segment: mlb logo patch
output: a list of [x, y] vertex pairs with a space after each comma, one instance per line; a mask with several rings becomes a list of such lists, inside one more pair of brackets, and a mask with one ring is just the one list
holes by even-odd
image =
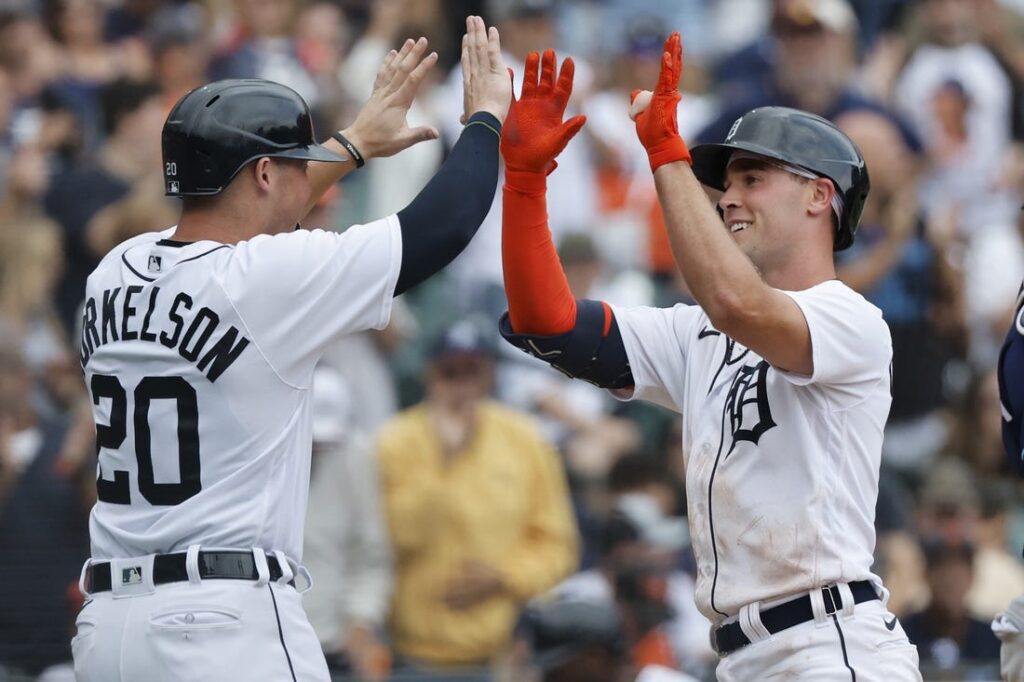
[[169, 181], [168, 184], [168, 193], [175, 194], [179, 192], [179, 182], [175, 181]]
[[134, 585], [142, 583], [141, 566], [130, 566], [132, 567], [123, 568], [122, 571], [121, 582], [122, 586]]
[[162, 265], [162, 258], [157, 255], [150, 255], [148, 259], [148, 270], [151, 272], [160, 272]]

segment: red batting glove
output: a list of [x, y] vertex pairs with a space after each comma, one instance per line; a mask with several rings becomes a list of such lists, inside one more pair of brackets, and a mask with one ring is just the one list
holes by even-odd
[[[635, 123], [638, 136], [648, 154], [652, 171], [665, 164], [677, 161], [685, 161], [692, 164], [692, 159], [688, 147], [679, 134], [677, 123], [677, 107], [681, 97], [679, 90], [679, 82], [682, 70], [682, 52], [679, 32], [674, 32], [665, 42], [658, 82], [648, 106], [635, 117]], [[630, 103], [635, 100], [640, 91], [635, 89], [631, 94]]]
[[[500, 147], [506, 166], [506, 183], [525, 189], [536, 188], [538, 180], [519, 175], [523, 173], [539, 174], [548, 175], [557, 165], [555, 158], [585, 123], [585, 116], [577, 116], [567, 121], [562, 121], [572, 90], [574, 64], [571, 58], [565, 59], [556, 80], [555, 72], [556, 58], [554, 50], [549, 49], [544, 52], [542, 61], [536, 51], [527, 55], [521, 96], [518, 100], [513, 97], [502, 131]], [[540, 63], [540, 74], [538, 82], [538, 63]]]

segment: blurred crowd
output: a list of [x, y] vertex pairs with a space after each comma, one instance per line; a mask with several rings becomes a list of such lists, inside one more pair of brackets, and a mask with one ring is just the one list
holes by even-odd
[[[760, 104], [788, 105], [829, 117], [861, 147], [873, 185], [855, 246], [838, 257], [840, 278], [881, 308], [894, 338], [893, 403], [886, 431], [876, 523], [876, 567], [931, 679], [991, 679], [998, 675], [998, 642], [987, 625], [1024, 587], [1024, 495], [1003, 454], [995, 364], [1024, 273], [1024, 3], [1020, 0], [96, 0], [0, 0], [0, 585], [0, 679], [70, 680], [70, 644], [96, 476], [94, 430], [79, 361], [77, 320], [86, 276], [115, 243], [175, 224], [178, 206], [163, 196], [159, 133], [168, 110], [187, 90], [218, 78], [257, 77], [286, 83], [311, 103], [320, 138], [350, 123], [370, 91], [383, 55], [407, 37], [426, 36], [440, 56], [409, 115], [409, 124], [436, 126], [443, 138], [368, 164], [327, 193], [304, 226], [338, 230], [400, 210], [421, 190], [459, 134], [462, 103], [458, 56], [464, 17], [479, 13], [500, 31], [506, 61], [520, 77], [527, 52], [552, 47], [577, 60], [573, 110], [589, 121], [561, 156], [547, 193], [550, 222], [574, 296], [632, 305], [670, 305], [691, 300], [671, 256], [647, 161], [626, 114], [629, 90], [653, 86], [666, 33], [682, 31], [685, 65], [679, 127], [688, 141], [721, 141], [738, 115]], [[590, 384], [573, 382], [497, 340], [497, 319], [505, 307], [500, 267], [501, 193], [471, 246], [445, 272], [400, 298], [389, 328], [345, 338], [329, 352], [317, 374], [312, 475], [304, 561], [316, 581], [304, 602], [338, 679], [633, 681], [641, 668], [709, 680], [717, 659], [708, 642], [708, 622], [695, 610], [678, 421], [658, 407], [618, 403]]]

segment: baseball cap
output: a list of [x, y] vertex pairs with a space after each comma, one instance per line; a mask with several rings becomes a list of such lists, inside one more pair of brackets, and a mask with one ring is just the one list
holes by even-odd
[[515, 629], [517, 638], [526, 640], [531, 645], [533, 665], [545, 672], [556, 669], [573, 659], [581, 652], [593, 648], [605, 649], [617, 656], [626, 651], [618, 613], [613, 602], [570, 598], [560, 599], [539, 599], [528, 604], [521, 615]]
[[783, 32], [819, 26], [835, 33], [845, 33], [856, 28], [857, 18], [847, 0], [782, 0], [777, 6], [772, 22], [773, 32]]
[[491, 357], [495, 351], [493, 340], [493, 332], [486, 331], [483, 326], [474, 320], [466, 319], [457, 322], [447, 329], [437, 340], [432, 347], [430, 355], [433, 360], [451, 356], [462, 355], [482, 356]]
[[665, 23], [659, 18], [651, 15], [641, 15], [633, 18], [625, 27], [625, 47], [626, 53], [635, 56], [655, 56], [660, 59], [666, 35]]

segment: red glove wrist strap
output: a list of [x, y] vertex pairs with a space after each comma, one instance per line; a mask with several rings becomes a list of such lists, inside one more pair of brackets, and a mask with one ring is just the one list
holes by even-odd
[[680, 161], [685, 161], [692, 165], [692, 158], [689, 149], [682, 137], [676, 135], [660, 142], [647, 150], [652, 172], [662, 165], [673, 162]]
[[546, 173], [533, 171], [517, 170], [506, 168], [505, 175], [505, 188], [525, 195], [545, 194], [546, 190]]

